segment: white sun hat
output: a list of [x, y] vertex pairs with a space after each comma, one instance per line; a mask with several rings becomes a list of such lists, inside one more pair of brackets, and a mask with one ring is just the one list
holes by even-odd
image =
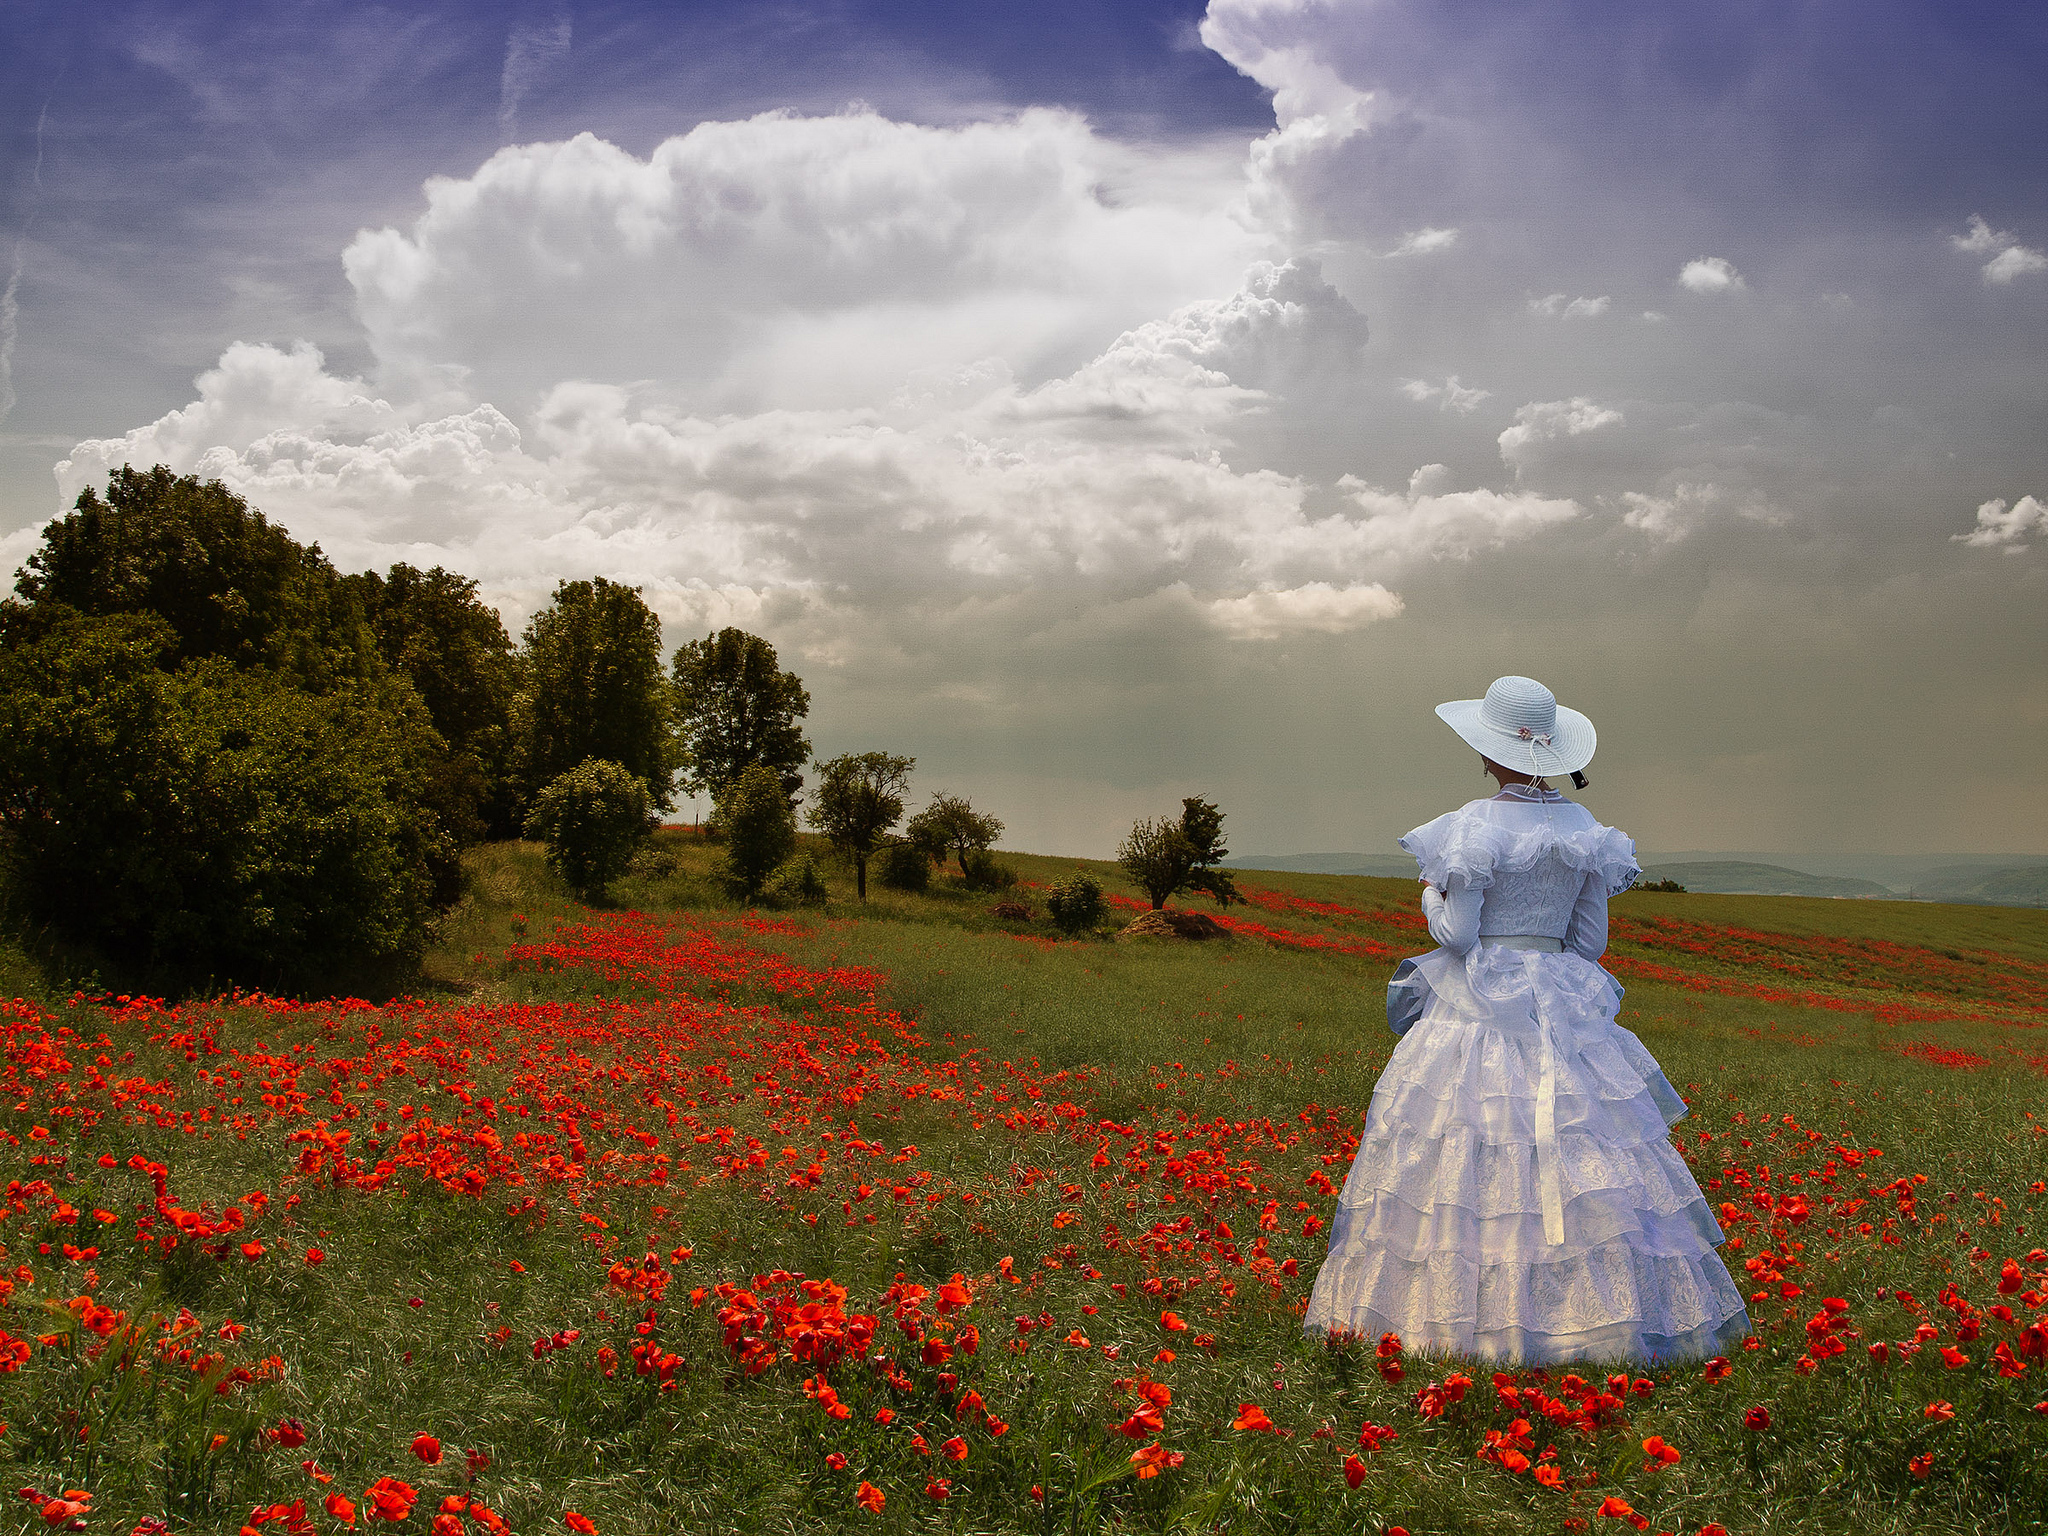
[[1590, 720], [1583, 714], [1559, 705], [1550, 690], [1535, 679], [1506, 675], [1492, 682], [1484, 698], [1448, 702], [1438, 705], [1435, 712], [1467, 743], [1501, 766], [1538, 776], [1572, 774], [1584, 768], [1594, 756], [1598, 738]]

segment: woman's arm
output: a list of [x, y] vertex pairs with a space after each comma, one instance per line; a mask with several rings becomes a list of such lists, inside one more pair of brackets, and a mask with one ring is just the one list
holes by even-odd
[[1457, 954], [1466, 954], [1477, 944], [1483, 891], [1466, 889], [1460, 876], [1452, 875], [1449, 893], [1441, 892], [1433, 886], [1424, 885], [1421, 902], [1431, 936], [1440, 946]]
[[1590, 871], [1585, 876], [1571, 916], [1564, 942], [1567, 948], [1596, 963], [1604, 953], [1608, 939], [1608, 919], [1606, 890], [1603, 875]]

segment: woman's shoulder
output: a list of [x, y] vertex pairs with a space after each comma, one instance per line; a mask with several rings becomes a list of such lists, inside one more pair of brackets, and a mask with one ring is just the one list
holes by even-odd
[[1599, 822], [1585, 806], [1562, 798], [1544, 801], [1487, 797], [1476, 799], [1417, 828], [1400, 840], [1401, 846], [1417, 858], [1424, 879], [1441, 887], [1454, 874], [1473, 887], [1490, 884], [1494, 874], [1524, 871], [1545, 857], [1557, 857], [1573, 868], [1600, 873], [1611, 893], [1625, 888], [1638, 870], [1632, 842], [1626, 835]]

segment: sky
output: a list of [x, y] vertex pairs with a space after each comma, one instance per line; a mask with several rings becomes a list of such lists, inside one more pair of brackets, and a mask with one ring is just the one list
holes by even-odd
[[1371, 851], [1490, 786], [1432, 708], [1511, 672], [1541, 679], [1601, 732], [1585, 801], [1647, 848], [1889, 854], [2048, 853], [2048, 8], [2026, 3], [1325, 0], [780, 4], [0, 4], [0, 565], [12, 571], [77, 495], [123, 462], [218, 478], [345, 570], [439, 564], [476, 578], [515, 636], [563, 578], [638, 584], [675, 645], [731, 623], [768, 637], [810, 689], [816, 750], [914, 754], [916, 796], [949, 789], [1002, 817], [1013, 848], [1106, 857], [1130, 822], [1202, 793], [1223, 805], [1234, 852]]

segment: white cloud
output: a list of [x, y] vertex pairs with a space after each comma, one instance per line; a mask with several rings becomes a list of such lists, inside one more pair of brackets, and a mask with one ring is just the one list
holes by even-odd
[[1237, 173], [1216, 151], [1152, 152], [1105, 141], [1072, 113], [1034, 109], [1005, 120], [934, 129], [861, 111], [809, 119], [780, 114], [701, 125], [641, 158], [594, 136], [501, 149], [468, 177], [429, 180], [424, 211], [409, 228], [359, 232], [342, 257], [376, 361], [379, 391], [455, 409], [487, 400], [518, 414], [565, 376], [620, 382], [660, 380], [675, 399], [712, 411], [851, 404], [879, 398], [918, 368], [951, 368], [1000, 355], [1023, 377], [1065, 371], [1109, 336], [1183, 303], [1227, 290], [1262, 242], [1227, 212]]
[[1566, 294], [1559, 292], [1540, 298], [1532, 298], [1527, 302], [1530, 312], [1544, 317], [1572, 319], [1597, 317], [1607, 312], [1611, 303], [1610, 296], [1568, 298]]
[[1386, 490], [1347, 474], [1338, 484], [1365, 516], [1346, 530], [1345, 546], [1383, 560], [1434, 558], [1464, 559], [1535, 535], [1582, 515], [1577, 501], [1521, 492], [1503, 493], [1484, 488], [1465, 491], [1436, 491], [1447, 475], [1443, 465], [1430, 465], [1417, 472], [1406, 493]]
[[1979, 548], [2000, 548], [2016, 554], [2024, 547], [2024, 541], [2030, 533], [2048, 533], [2048, 503], [2027, 494], [2010, 506], [2002, 499], [1988, 500], [1976, 509], [1976, 525], [1972, 530], [1952, 536], [1952, 541]]
[[1344, 633], [1399, 615], [1405, 607], [1401, 598], [1378, 583], [1336, 587], [1324, 582], [1313, 582], [1291, 589], [1255, 591], [1240, 597], [1212, 601], [1205, 606], [1208, 622], [1220, 631], [1239, 639], [1264, 640], [1305, 633]]
[[1526, 467], [1534, 451], [1544, 443], [1578, 436], [1624, 422], [1622, 411], [1602, 405], [1583, 395], [1564, 400], [1533, 402], [1517, 408], [1514, 424], [1503, 430], [1496, 439], [1501, 458], [1519, 473]]
[[1460, 231], [1457, 227], [1424, 227], [1407, 233], [1396, 247], [1387, 253], [1390, 257], [1429, 254], [1451, 248], [1457, 241]]
[[1950, 243], [1956, 250], [1974, 255], [1990, 254], [1991, 258], [1981, 267], [1981, 278], [1989, 284], [2006, 285], [2023, 275], [2048, 269], [2048, 254], [2022, 244], [2013, 232], [1993, 229], [1980, 215], [1971, 215], [1967, 234], [1950, 237]]
[[1399, 387], [1400, 394], [1417, 403], [1438, 402], [1440, 410], [1468, 414], [1491, 395], [1491, 391], [1462, 386], [1457, 375], [1449, 375], [1441, 385], [1418, 379], [1404, 380]]
[[1678, 280], [1683, 287], [1696, 294], [1711, 295], [1741, 290], [1746, 286], [1743, 276], [1726, 257], [1713, 256], [1697, 258], [1686, 263], [1681, 269]]
[[1783, 514], [1760, 494], [1753, 491], [1743, 495], [1716, 483], [1680, 481], [1660, 495], [1630, 491], [1621, 493], [1624, 525], [1667, 543], [1678, 542], [1716, 516], [1728, 512], [1752, 522], [1776, 526], [1786, 521]]
[[509, 30], [501, 73], [499, 117], [501, 138], [511, 138], [516, 131], [519, 108], [525, 98], [570, 48], [572, 37], [572, 19], [565, 6], [545, 24], [517, 22]]

